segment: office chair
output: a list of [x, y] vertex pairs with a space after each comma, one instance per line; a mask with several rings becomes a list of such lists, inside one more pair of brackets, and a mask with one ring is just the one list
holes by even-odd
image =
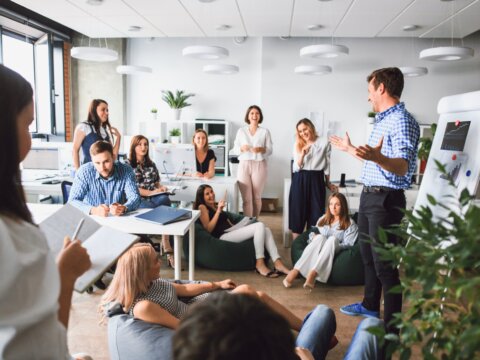
[[61, 184], [61, 188], [63, 199], [63, 204], [65, 204], [67, 203], [71, 187], [72, 187], [73, 183], [69, 181], [62, 181]]

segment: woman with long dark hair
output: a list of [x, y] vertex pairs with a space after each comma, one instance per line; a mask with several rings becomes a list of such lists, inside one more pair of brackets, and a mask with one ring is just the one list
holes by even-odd
[[237, 177], [243, 202], [243, 211], [244, 215], [258, 217], [261, 211], [262, 205], [262, 194], [267, 178], [267, 159], [272, 153], [272, 142], [269, 130], [264, 127], [259, 126], [263, 121], [263, 114], [259, 106], [253, 105], [246, 110], [245, 121], [248, 125], [240, 128], [237, 133], [234, 144], [234, 152], [238, 154], [239, 164]]
[[[214, 236], [222, 240], [233, 242], [241, 242], [253, 237], [256, 260], [256, 271], [261, 275], [270, 278], [278, 277], [279, 273], [288, 274], [290, 270], [284, 265], [278, 252], [271, 230], [261, 222], [255, 222], [232, 231], [225, 231], [233, 225], [223, 210], [225, 203], [222, 199], [217, 204], [215, 201], [215, 194], [211, 186], [204, 184], [197, 189], [196, 197], [193, 208], [200, 211], [200, 221], [205, 230]], [[265, 248], [271, 256], [275, 268], [273, 272], [270, 270], [265, 261]]]
[[193, 176], [209, 179], [215, 176], [215, 167], [216, 157], [213, 150], [209, 149], [208, 136], [205, 130], [201, 129], [197, 129], [194, 134], [192, 138], [192, 142], [195, 148], [196, 164], [196, 172]]
[[329, 182], [329, 178], [330, 158], [331, 146], [327, 139], [319, 137], [313, 124], [309, 119], [305, 118], [298, 121], [296, 128], [296, 139], [293, 151], [293, 174], [289, 197], [289, 228], [291, 229], [294, 239], [305, 230], [305, 226], [309, 227], [313, 226], [316, 222], [325, 212], [326, 186], [333, 192], [338, 188]]
[[[78, 124], [74, 132], [73, 147], [73, 164], [76, 170], [83, 164], [91, 161], [90, 152], [90, 146], [97, 141], [102, 140], [110, 142], [113, 147], [114, 160], [116, 160], [119, 152], [121, 137], [120, 131], [110, 125], [108, 104], [105, 100], [99, 99], [95, 99], [91, 101], [89, 108], [87, 120]], [[80, 150], [84, 156], [81, 162], [80, 160]]]
[[34, 118], [33, 92], [29, 83], [17, 73], [0, 64], [0, 167], [2, 175], [0, 180], [0, 271], [2, 278], [0, 285], [0, 358], [10, 359], [69, 359], [66, 336], [74, 282], [91, 266], [88, 254], [79, 241], [65, 237], [64, 247], [59, 253], [56, 266], [44, 235], [34, 223], [25, 201], [19, 167], [31, 148], [31, 139], [29, 128]]

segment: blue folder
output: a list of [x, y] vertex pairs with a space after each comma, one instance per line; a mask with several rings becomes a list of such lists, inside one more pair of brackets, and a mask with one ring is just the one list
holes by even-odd
[[141, 220], [152, 222], [163, 225], [166, 225], [172, 223], [192, 218], [192, 212], [189, 210], [174, 208], [162, 205], [156, 208], [144, 213], [134, 216]]

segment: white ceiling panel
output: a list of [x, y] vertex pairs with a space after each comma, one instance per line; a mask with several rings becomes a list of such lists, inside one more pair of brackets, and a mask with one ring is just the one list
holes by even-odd
[[[228, 0], [216, 1], [208, 3], [201, 2], [197, 0], [180, 0], [188, 12], [196, 21], [207, 37], [236, 36], [245, 36], [247, 35], [235, 0]], [[226, 25], [231, 27], [227, 30], [218, 30], [215, 28], [221, 25]]]
[[[414, 35], [419, 36], [430, 30], [440, 23], [466, 7], [477, 0], [458, 0], [449, 2], [437, 0], [416, 0], [403, 12], [398, 15], [378, 36], [389, 36], [393, 37], [410, 36]], [[408, 33], [401, 29], [406, 25], [415, 25], [419, 26], [419, 29]], [[458, 31], [455, 37], [459, 36], [462, 37], [468, 34], [459, 35]], [[480, 15], [477, 19], [480, 21]], [[428, 13], [428, 17], [424, 15]], [[450, 32], [447, 36], [451, 36]]]
[[243, 19], [248, 37], [249, 36], [288, 36], [290, 32], [292, 13], [294, 0], [237, 0], [241, 15]]
[[[309, 0], [215, 0], [206, 3], [199, 0], [102, 0], [99, 6], [88, 5], [87, 0], [11, 0], [78, 32], [91, 37], [221, 37], [250, 36], [339, 37], [401, 37], [450, 38], [453, 13], [454, 37], [462, 38], [480, 30], [480, 0], [456, 0], [452, 1], [432, 0], [333, 0], [329, 1]], [[401, 29], [406, 25], [419, 25], [419, 29], [412, 32], [406, 32]], [[142, 30], [138, 32], [128, 32], [128, 26], [141, 26]], [[321, 25], [322, 29], [315, 31], [307, 30], [308, 25]], [[230, 29], [223, 31], [215, 29], [220, 25], [229, 25]]]
[[[348, 9], [353, 0], [322, 1], [314, 0], [296, 0], [295, 4], [292, 25], [290, 36], [300, 36], [307, 37], [320, 36], [324, 37], [332, 36], [337, 25], [342, 19], [345, 13]], [[314, 31], [308, 30], [308, 25], [322, 25], [321, 29]]]
[[191, 16], [186, 10], [182, 3], [178, 0], [123, 0], [123, 2], [129, 6], [148, 21], [155, 28], [165, 36], [175, 37], [176, 36], [182, 37], [189, 36], [196, 37], [205, 35]]
[[401, 12], [414, 0], [354, 0], [350, 8], [347, 12], [343, 20], [333, 35], [337, 37], [374, 37], [384, 28]]
[[467, 6], [457, 13], [453, 17], [446, 20], [430, 30], [422, 34], [420, 37], [434, 38], [441, 37], [448, 38], [452, 37], [452, 24], [453, 26], [453, 38], [462, 38], [478, 30], [480, 22], [480, 0], [476, 0], [476, 1]]

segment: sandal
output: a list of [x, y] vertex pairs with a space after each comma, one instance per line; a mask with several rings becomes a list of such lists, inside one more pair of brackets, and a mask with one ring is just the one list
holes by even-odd
[[255, 269], [255, 272], [264, 277], [271, 278], [277, 278], [279, 276], [277, 272], [273, 271], [269, 271], [268, 273], [264, 274], [263, 274], [257, 269]]
[[283, 271], [276, 268], [274, 268], [274, 270], [277, 274], [282, 275], [288, 275], [288, 272]]

